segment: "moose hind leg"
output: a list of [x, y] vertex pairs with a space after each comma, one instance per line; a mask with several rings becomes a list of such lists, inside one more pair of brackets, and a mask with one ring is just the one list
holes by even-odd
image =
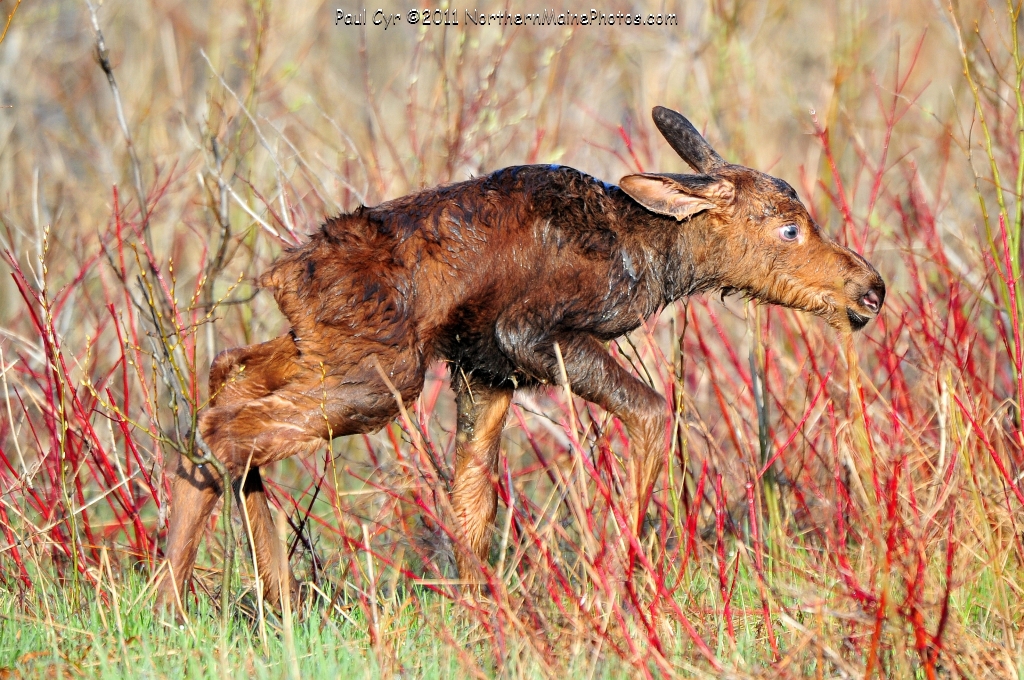
[[203, 530], [220, 495], [220, 481], [215, 471], [209, 466], [197, 466], [181, 455], [172, 483], [172, 506], [167, 539], [166, 556], [169, 572], [161, 583], [158, 601], [161, 606], [173, 608], [183, 614], [184, 599], [191, 576]]
[[282, 571], [287, 569], [287, 586], [294, 602], [298, 595], [298, 585], [293, 576], [287, 560], [287, 555], [277, 539], [275, 527], [259, 468], [255, 467], [250, 469], [245, 479], [240, 486], [240, 496], [245, 505], [244, 517], [247, 521], [257, 568], [262, 587], [264, 600], [273, 607], [280, 608], [282, 593]]
[[[239, 380], [237, 386], [228, 381], [216, 404], [201, 414], [199, 428], [213, 453], [224, 465], [244, 501], [257, 564], [267, 602], [277, 607], [281, 602], [281, 574], [287, 567], [287, 556], [281, 554], [262, 479], [264, 466], [291, 456], [311, 454], [333, 437], [368, 432], [385, 425], [398, 411], [396, 399], [376, 370], [360, 364], [340, 375], [327, 374], [319, 363], [311, 366], [295, 360], [288, 369], [289, 379], [271, 392], [257, 398], [243, 399], [245, 383]], [[405, 399], [414, 400], [422, 386], [423, 368], [410, 362], [412, 370], [391, 370], [393, 383]], [[263, 385], [278, 385], [281, 372], [276, 362], [259, 363], [246, 363], [247, 380]], [[296, 595], [296, 584], [289, 570], [286, 585]], [[406, 365], [392, 360], [384, 365], [401, 368]]]
[[[210, 424], [229, 419], [238, 412], [240, 406], [267, 396], [280, 386], [291, 380], [302, 368], [297, 362], [298, 352], [292, 335], [285, 335], [266, 342], [221, 352], [212, 363], [209, 378], [210, 405], [201, 415], [199, 427], [214, 456], [226, 465], [231, 476], [240, 474], [238, 456], [233, 456], [236, 447], [226, 446], [214, 436], [210, 438]], [[183, 597], [191, 576], [203, 530], [221, 493], [221, 481], [216, 471], [209, 465], [196, 465], [182, 455], [178, 461], [172, 480], [172, 503], [166, 550], [170, 573], [163, 582], [159, 598], [161, 606], [176, 606], [183, 603]]]
[[261, 398], [286, 384], [302, 370], [297, 347], [292, 335], [283, 335], [266, 342], [222, 351], [212, 360], [209, 377], [210, 408], [225, 403], [234, 403]]
[[490, 542], [490, 529], [496, 513], [497, 503], [496, 484], [501, 432], [513, 394], [511, 389], [492, 388], [473, 381], [456, 369], [453, 373], [457, 411], [456, 461], [455, 478], [451, 499], [457, 525], [456, 563], [460, 577], [465, 580], [476, 580], [478, 565], [486, 560]]

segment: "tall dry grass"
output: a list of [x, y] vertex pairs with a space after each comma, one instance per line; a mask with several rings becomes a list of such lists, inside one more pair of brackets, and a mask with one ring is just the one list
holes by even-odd
[[[1017, 5], [905, 3], [666, 2], [655, 11], [677, 13], [678, 27], [401, 27], [357, 29], [334, 25], [335, 8], [253, 2], [209, 5], [110, 2], [95, 9], [72, 1], [20, 5], [0, 46], [0, 238], [9, 276], [0, 281], [0, 447], [0, 581], [17, 616], [33, 616], [54, 586], [73, 599], [113, 583], [116, 569], [157, 577], [169, 503], [165, 461], [194, 451], [190, 435], [214, 352], [280, 334], [284, 319], [251, 280], [281, 251], [330, 214], [515, 163], [564, 163], [611, 181], [632, 171], [681, 169], [647, 118], [654, 103], [679, 109], [698, 124], [725, 157], [791, 180], [824, 228], [874, 261], [890, 286], [885, 311], [863, 334], [845, 339], [801, 314], [708, 298], [674, 306], [610, 350], [669, 397], [677, 427], [645, 535], [630, 533], [611, 492], [629, 445], [618, 422], [558, 391], [519, 395], [506, 433], [488, 601], [468, 602], [453, 583], [444, 491], [450, 482], [454, 414], [440, 365], [409, 414], [377, 435], [340, 440], [313, 459], [282, 462], [272, 474], [272, 500], [290, 516], [292, 564], [323, 596], [308, 603], [321, 618], [361, 609], [369, 646], [385, 673], [403, 670], [393, 646], [402, 633], [388, 607], [409, 608], [446, 641], [467, 672], [562, 674], [582, 657], [596, 670], [615, 658], [645, 675], [1004, 677], [1021, 673], [1022, 396], [1021, 192], [1024, 181], [1024, 110]], [[221, 595], [231, 617], [253, 579], [243, 535], [215, 519], [193, 599]], [[464, 649], [455, 628], [469, 625], [475, 642]], [[267, 645], [262, 614], [251, 619]]]

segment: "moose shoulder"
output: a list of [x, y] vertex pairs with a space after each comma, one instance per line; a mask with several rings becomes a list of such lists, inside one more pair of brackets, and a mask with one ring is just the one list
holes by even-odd
[[[630, 434], [632, 454], [626, 463], [635, 520], [640, 517], [660, 466], [665, 439], [666, 408], [663, 398], [613, 360], [602, 343], [630, 331], [665, 304], [697, 292], [735, 290], [754, 299], [810, 312], [842, 331], [858, 330], [879, 312], [886, 291], [881, 277], [863, 257], [827, 239], [786, 182], [748, 168], [725, 163], [682, 115], [657, 106], [653, 118], [666, 139], [697, 174], [630, 174], [614, 187], [566, 166], [523, 166], [407, 196], [329, 220], [305, 244], [284, 254], [261, 279], [291, 323], [291, 333], [268, 342], [221, 353], [211, 367], [209, 407], [200, 415], [199, 433], [243, 492], [267, 599], [276, 604], [281, 594], [278, 565], [260, 467], [286, 457], [315, 450], [327, 438], [376, 430], [397, 414], [396, 391], [407, 403], [419, 394], [430, 361], [448, 360], [458, 411], [456, 475], [451, 499], [458, 523], [457, 564], [463, 578], [471, 577], [486, 557], [496, 505], [495, 485], [500, 434], [514, 390], [561, 380], [556, 344], [575, 393], [621, 417]], [[209, 468], [181, 459], [177, 467], [167, 553], [173, 578], [165, 582], [164, 602], [175, 602], [191, 574], [201, 530], [220, 492], [220, 481]]]

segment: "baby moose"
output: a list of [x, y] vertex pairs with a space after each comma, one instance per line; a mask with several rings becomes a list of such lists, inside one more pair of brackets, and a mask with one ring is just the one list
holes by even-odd
[[[376, 431], [398, 414], [397, 392], [407, 405], [419, 395], [429, 363], [447, 360], [457, 404], [457, 453], [451, 502], [456, 520], [456, 562], [462, 578], [473, 579], [487, 555], [496, 507], [496, 477], [502, 427], [515, 390], [561, 382], [557, 343], [572, 392], [620, 417], [632, 441], [627, 467], [634, 521], [640, 520], [663, 457], [668, 412], [664, 397], [632, 375], [606, 352], [605, 343], [637, 328], [648, 317], [680, 297], [720, 290], [740, 292], [752, 299], [814, 313], [840, 332], [857, 331], [880, 312], [886, 292], [881, 276], [862, 256], [827, 239], [787, 182], [723, 160], [681, 114], [657, 106], [652, 117], [666, 140], [696, 174], [634, 174], [611, 186], [568, 166], [514, 166], [460, 183], [434, 188], [328, 220], [306, 243], [287, 252], [260, 278], [292, 325], [289, 333], [267, 342], [220, 353], [211, 365], [209, 406], [199, 415], [199, 432], [243, 496], [267, 601], [277, 606], [282, 594], [283, 570], [260, 468], [290, 456], [312, 452], [332, 437]], [[179, 602], [192, 573], [200, 537], [221, 491], [219, 477], [210, 465], [197, 466], [182, 456], [176, 467], [167, 551], [170, 569], [161, 593], [163, 604]]]

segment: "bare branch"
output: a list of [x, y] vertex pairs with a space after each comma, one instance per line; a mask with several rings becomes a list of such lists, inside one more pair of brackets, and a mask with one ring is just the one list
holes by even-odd
[[148, 212], [145, 192], [142, 181], [140, 163], [137, 156], [130, 131], [127, 123], [119, 90], [108, 55], [109, 55], [102, 32], [99, 25], [96, 8], [90, 0], [85, 0], [90, 12], [92, 24], [96, 35], [96, 54], [98, 63], [106, 76], [113, 95], [118, 121], [125, 139], [132, 167], [134, 186], [139, 204], [143, 223], [143, 235], [148, 241]]

